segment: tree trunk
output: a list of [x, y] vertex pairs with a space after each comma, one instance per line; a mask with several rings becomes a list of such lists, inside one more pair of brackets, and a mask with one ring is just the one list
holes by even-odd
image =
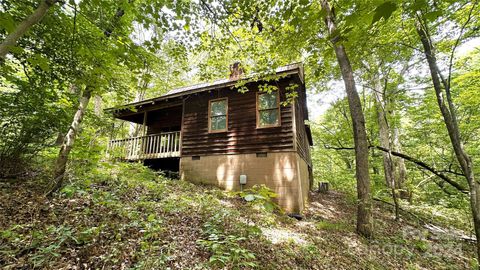
[[[372, 164], [371, 165], [373, 174], [375, 175], [379, 175], [379, 170], [375, 163], [374, 163]], [[372, 150], [370, 151], [372, 160], [375, 160], [376, 156], [376, 153], [374, 149], [370, 149]]]
[[[145, 83], [142, 83], [142, 79], [139, 79], [139, 84], [138, 82], [139, 88], [136, 93], [134, 101], [135, 102], [143, 101], [144, 100], [146, 91], [145, 90], [146, 88]], [[136, 137], [139, 135], [143, 128], [143, 124], [129, 123], [129, 136], [132, 137]], [[144, 135], [146, 134], [141, 134]]]
[[470, 157], [465, 151], [459, 129], [454, 105], [450, 95], [450, 87], [449, 82], [445, 81], [437, 64], [435, 54], [435, 49], [433, 44], [426, 24], [423, 20], [420, 14], [417, 14], [416, 26], [416, 30], [420, 38], [428, 64], [434, 88], [436, 94], [437, 102], [444, 120], [455, 155], [466, 178], [469, 186], [470, 194], [470, 201], [473, 220], [477, 241], [477, 258], [480, 262], [480, 185], [475, 179], [473, 168], [473, 163]]
[[[387, 149], [391, 150], [390, 135], [390, 130], [387, 119], [387, 106], [388, 108], [387, 100], [385, 96], [385, 91], [383, 91], [379, 81], [375, 82], [376, 86], [376, 91], [375, 95], [376, 101], [377, 118], [379, 127], [379, 132], [380, 146]], [[395, 210], [395, 220], [399, 220], [399, 208], [396, 190], [397, 185], [395, 179], [394, 170], [395, 170], [392, 156], [391, 151], [382, 153], [383, 161], [384, 175], [387, 187], [391, 189], [392, 198], [394, 202]]]
[[344, 47], [336, 42], [340, 39], [337, 29], [333, 12], [327, 0], [322, 0], [321, 3], [322, 8], [325, 12], [325, 23], [329, 33], [341, 71], [347, 94], [350, 112], [353, 124], [353, 131], [355, 147], [355, 154], [358, 204], [357, 211], [357, 233], [366, 237], [373, 237], [371, 204], [369, 166], [368, 161], [368, 155], [369, 151], [365, 125], [365, 121], [362, 109], [360, 98], [356, 89], [353, 71]]
[[[395, 177], [396, 181], [397, 188], [399, 189], [403, 189], [407, 176], [407, 171], [406, 167], [405, 162], [403, 159], [399, 158], [394, 158], [394, 166], [396, 169]], [[400, 143], [399, 134], [399, 128], [394, 126], [393, 131], [393, 144], [392, 146], [394, 151], [398, 152], [402, 152], [402, 148]]]
[[88, 86], [87, 86], [83, 92], [79, 103], [78, 108], [75, 114], [71, 125], [66, 135], [65, 136], [56, 161], [54, 175], [54, 188], [48, 193], [51, 194], [57, 190], [62, 186], [65, 174], [67, 161], [71, 150], [75, 141], [78, 130], [82, 121], [90, 99], [93, 88]]
[[[375, 102], [377, 114], [377, 120], [379, 127], [379, 138], [380, 146], [387, 149], [391, 149], [390, 138], [390, 131], [387, 120], [386, 110], [387, 104], [386, 105], [384, 94], [377, 92], [382, 90], [378, 82], [376, 82], [376, 91], [375, 96], [376, 102]], [[385, 181], [387, 187], [392, 187], [394, 182], [393, 161], [390, 153], [386, 152], [382, 152], [384, 173]]]
[[[75, 114], [71, 125], [67, 133], [64, 138], [59, 154], [57, 158], [55, 166], [54, 179], [55, 187], [47, 194], [49, 195], [56, 191], [62, 186], [65, 174], [66, 169], [66, 165], [68, 161], [69, 154], [73, 146], [79, 128], [82, 121], [93, 91], [93, 87], [87, 85], [80, 99], [80, 102], [77, 110]], [[123, 9], [118, 9], [113, 19], [113, 23], [119, 20], [125, 13]], [[112, 34], [113, 30], [113, 25], [104, 32], [104, 35], [108, 38]], [[57, 0], [45, 0], [50, 2], [54, 2]], [[75, 90], [75, 86], [70, 89]]]
[[34, 25], [40, 21], [45, 15], [51, 6], [58, 2], [55, 0], [43, 0], [35, 11], [16, 27], [14, 31], [8, 35], [5, 39], [0, 45], [0, 59], [5, 59], [7, 53], [10, 51], [11, 47], [15, 46], [17, 41]]
[[101, 117], [103, 113], [103, 111], [102, 106], [103, 108], [102, 101], [102, 97], [99, 95], [95, 95], [94, 98], [94, 112], [96, 116]]

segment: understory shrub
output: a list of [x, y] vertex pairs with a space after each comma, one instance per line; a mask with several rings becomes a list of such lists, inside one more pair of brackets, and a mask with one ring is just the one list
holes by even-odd
[[251, 205], [258, 208], [261, 208], [268, 212], [273, 212], [275, 211], [282, 212], [281, 208], [273, 200], [277, 197], [277, 194], [263, 184], [261, 185], [256, 185], [249, 189], [244, 190], [239, 192], [234, 193], [237, 194]]
[[209, 265], [214, 267], [240, 269], [247, 267], [248, 268], [254, 268], [258, 265], [255, 261], [256, 257], [252, 251], [242, 246], [242, 243], [246, 242], [258, 232], [258, 228], [253, 227], [246, 224], [240, 224], [240, 226], [244, 226], [247, 230], [233, 232], [231, 233], [226, 232], [225, 227], [226, 220], [230, 218], [230, 213], [224, 210], [223, 210], [209, 218], [202, 227], [202, 239], [197, 240], [198, 245], [211, 253], [208, 263]]

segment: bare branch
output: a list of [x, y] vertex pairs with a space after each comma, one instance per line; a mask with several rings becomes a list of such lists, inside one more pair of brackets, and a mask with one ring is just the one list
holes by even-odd
[[[369, 148], [374, 148], [386, 152], [390, 152], [394, 156], [396, 156], [408, 161], [409, 161], [426, 170], [429, 171], [441, 179], [446, 182], [459, 191], [464, 194], [468, 194], [469, 193], [467, 189], [449, 177], [442, 173], [442, 171], [439, 171], [422, 161], [408, 155], [394, 151], [378, 146], [370, 145]], [[337, 147], [325, 145], [324, 147], [327, 149], [340, 150], [354, 150], [354, 147]]]
[[429, 171], [437, 176], [441, 179], [448, 183], [464, 194], [468, 194], [468, 190], [467, 189], [444, 174], [438, 171], [424, 162], [417, 159], [413, 157], [411, 157], [405, 154], [393, 151], [390, 150], [379, 146], [370, 146], [370, 147], [378, 149], [382, 151], [389, 152], [393, 155], [402, 158], [415, 164]]
[[458, 47], [464, 31], [466, 27], [471, 20], [473, 11], [478, 1], [474, 1], [476, 2], [473, 2], [472, 6], [468, 14], [467, 19], [465, 22], [462, 26], [459, 34], [458, 37], [455, 42], [453, 49], [452, 49], [449, 61], [448, 76], [447, 82], [448, 88], [447, 92], [448, 91], [449, 93], [451, 83], [451, 79], [453, 63], [454, 55], [457, 48]]

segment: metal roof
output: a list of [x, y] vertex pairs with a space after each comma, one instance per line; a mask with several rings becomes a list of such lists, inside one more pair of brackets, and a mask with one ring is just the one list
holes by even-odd
[[[161, 96], [137, 102], [125, 104], [117, 107], [111, 108], [106, 109], [105, 111], [112, 111], [122, 109], [128, 107], [133, 107], [140, 106], [146, 104], [150, 104], [153, 102], [178, 97], [185, 95], [226, 87], [232, 86], [242, 80], [249, 80], [260, 74], [251, 74], [250, 76], [233, 79], [222, 79], [211, 82], [202, 83], [184, 87], [174, 89]], [[281, 75], [298, 74], [298, 75], [302, 82], [304, 82], [304, 78], [303, 63], [294, 63], [288, 65], [280, 67], [275, 70], [276, 75]]]

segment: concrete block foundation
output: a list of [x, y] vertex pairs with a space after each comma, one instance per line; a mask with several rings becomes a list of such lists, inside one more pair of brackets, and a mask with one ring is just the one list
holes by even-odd
[[218, 155], [202, 156], [198, 157], [186, 156], [181, 157], [180, 162], [180, 179], [195, 183], [199, 183], [215, 185], [229, 191], [236, 190], [240, 190], [239, 178], [242, 174], [247, 175], [247, 183], [244, 188], [248, 188], [258, 184], [264, 184], [278, 194], [277, 203], [288, 213], [301, 213], [308, 199], [309, 185], [309, 175], [307, 163], [295, 152], [269, 152], [266, 156], [253, 154], [240, 154]]

